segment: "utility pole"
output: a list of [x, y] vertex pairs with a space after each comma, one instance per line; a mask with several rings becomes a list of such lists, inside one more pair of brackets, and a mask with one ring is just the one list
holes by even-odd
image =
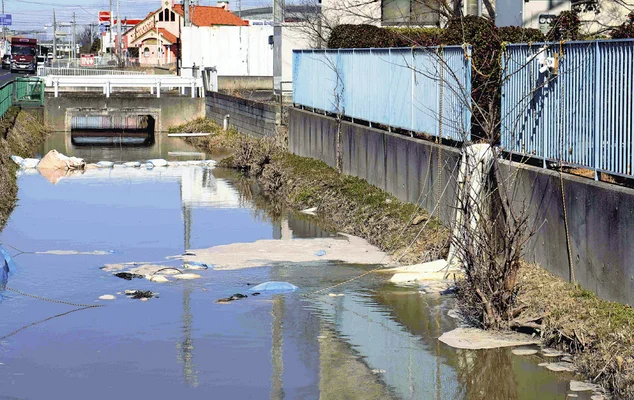
[[74, 12], [73, 15], [73, 23], [72, 42], [72, 57], [73, 59], [77, 58], [76, 49], [76, 16]]
[[273, 89], [275, 94], [279, 89], [279, 95], [282, 96], [282, 26], [284, 19], [284, 9], [285, 7], [284, 0], [273, 0], [273, 23], [274, 27], [273, 44]]
[[117, 0], [117, 48], [118, 62], [120, 65], [122, 61], [121, 54], [122, 46], [123, 46], [121, 34], [122, 34], [121, 29], [120, 5], [120, 0]]
[[57, 25], [56, 20], [55, 11], [53, 11], [53, 59], [51, 63], [51, 66], [55, 65], [54, 64], [57, 60]]
[[[3, 37], [4, 41], [5, 51], [7, 47], [6, 44], [6, 26], [2, 26]], [[6, 13], [5, 12], [5, 4], [4, 0], [2, 0], [2, 14]]]
[[[114, 43], [113, 42], [113, 31], [114, 27], [113, 10], [112, 4], [113, 0], [110, 0], [110, 8], [109, 15], [110, 19], [109, 30], [109, 36], [108, 36], [110, 44]], [[110, 58], [111, 60], [113, 56], [113, 52], [114, 48], [111, 47]]]
[[187, 27], [191, 26], [190, 7], [190, 0], [184, 0], [184, 26]]

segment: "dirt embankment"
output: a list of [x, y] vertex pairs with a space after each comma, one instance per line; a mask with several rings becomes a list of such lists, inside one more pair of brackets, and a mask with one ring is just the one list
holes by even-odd
[[11, 108], [0, 122], [0, 230], [3, 228], [9, 216], [15, 205], [17, 197], [16, 171], [17, 167], [10, 157], [12, 155], [17, 155], [23, 157], [27, 157], [32, 156], [42, 142], [46, 134], [46, 130], [40, 120], [33, 114], [17, 108]]
[[[180, 132], [217, 132], [213, 136], [187, 140], [206, 150], [229, 149], [233, 155], [224, 160], [221, 165], [239, 169], [256, 179], [271, 198], [299, 210], [316, 207], [319, 219], [334, 229], [364, 238], [404, 263], [420, 262], [440, 258], [445, 254], [450, 233], [424, 210], [411, 204], [404, 204], [388, 194], [360, 179], [343, 175], [319, 161], [290, 155], [274, 140], [245, 138], [234, 131], [223, 132], [212, 122], [202, 119], [177, 128]], [[573, 354], [576, 368], [593, 382], [600, 384], [617, 398], [634, 399], [634, 308], [600, 299], [590, 292], [554, 276], [537, 266], [523, 265], [519, 272], [517, 301], [522, 311], [517, 320], [527, 321], [523, 328], [533, 329], [546, 345], [565, 350]]]
[[334, 230], [361, 237], [391, 255], [393, 260], [402, 263], [424, 262], [444, 257], [448, 247], [449, 231], [435, 218], [431, 218], [425, 210], [412, 204], [404, 203], [387, 193], [361, 179], [341, 174], [321, 161], [295, 156], [285, 151], [278, 140], [271, 138], [257, 139], [243, 136], [234, 131], [223, 132], [213, 122], [202, 119], [173, 129], [183, 132], [213, 132], [217, 134], [207, 137], [186, 139], [197, 146], [208, 151], [223, 149], [231, 150], [232, 155], [221, 161], [219, 165], [240, 170], [259, 183], [265, 194], [273, 201], [280, 201], [290, 208], [297, 210], [316, 208], [315, 214], [321, 223]]

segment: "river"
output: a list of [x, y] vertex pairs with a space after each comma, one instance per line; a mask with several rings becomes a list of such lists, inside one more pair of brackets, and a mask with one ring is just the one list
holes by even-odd
[[[200, 271], [201, 279], [157, 284], [143, 279], [123, 280], [100, 268], [107, 264], [137, 261], [176, 264], [169, 258], [191, 249], [267, 239], [338, 237], [301, 216], [266, 203], [254, 186], [232, 171], [196, 166], [183, 166], [146, 170], [117, 168], [52, 179], [32, 172], [19, 175], [19, 202], [0, 238], [16, 263], [6, 287], [49, 299], [104, 307], [86, 309], [25, 296], [9, 290], [0, 292], [0, 398], [32, 399], [197, 398], [275, 399], [566, 399], [571, 374], [547, 372], [537, 356], [515, 356], [508, 350], [465, 351], [452, 349], [436, 339], [457, 325], [447, 314], [455, 301], [449, 296], [423, 295], [415, 288], [391, 286], [383, 275], [370, 274], [332, 290], [344, 296], [303, 295], [347, 280], [375, 267], [334, 262], [284, 263], [244, 269]], [[52, 135], [41, 149], [42, 155], [52, 148], [93, 161], [130, 161], [161, 157], [168, 159], [203, 159], [216, 156], [201, 153], [179, 139], [163, 138], [147, 146], [76, 146], [61, 134]], [[300, 288], [294, 293], [253, 296], [222, 305], [213, 301], [237, 293], [250, 294], [248, 285], [273, 280], [291, 282]], [[160, 295], [145, 302], [118, 294], [128, 289], [152, 290]], [[51, 250], [68, 250], [83, 254], [56, 254]], [[106, 293], [117, 297], [112, 301], [97, 299]]]

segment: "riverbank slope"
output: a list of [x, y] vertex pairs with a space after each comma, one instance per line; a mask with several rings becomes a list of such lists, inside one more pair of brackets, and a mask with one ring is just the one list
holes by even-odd
[[17, 198], [17, 190], [16, 177], [17, 165], [10, 159], [11, 155], [17, 155], [23, 157], [27, 157], [32, 156], [44, 139], [46, 135], [46, 130], [40, 118], [32, 112], [15, 107], [9, 110], [2, 120], [0, 120], [0, 230], [3, 228], [9, 216], [15, 205]]

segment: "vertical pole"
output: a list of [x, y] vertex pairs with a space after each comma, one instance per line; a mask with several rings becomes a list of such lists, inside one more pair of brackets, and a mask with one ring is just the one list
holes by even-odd
[[273, 39], [273, 87], [275, 93], [278, 89], [281, 96], [281, 83], [283, 74], [282, 67], [282, 26], [284, 19], [284, 0], [273, 0], [273, 24], [274, 28]]
[[56, 80], [54, 82], [54, 97], [59, 97], [59, 82], [60, 81]]
[[72, 48], [71, 52], [72, 56], [73, 59], [77, 58], [76, 55], [76, 15], [77, 14], [73, 13], [73, 23], [72, 42]]
[[411, 52], [411, 66], [410, 64], [411, 72], [411, 87], [410, 108], [411, 116], [410, 132], [410, 136], [413, 137], [415, 119], [414, 114], [414, 104], [415, 82], [415, 58], [414, 53], [415, 55], [415, 51], [412, 47]]
[[191, 97], [194, 98], [196, 97], [195, 86], [195, 77], [193, 81], [192, 79], [191, 88]]
[[120, 5], [120, 0], [117, 0], [117, 58], [118, 64], [121, 64], [121, 54], [122, 46], [123, 46], [121, 34], [122, 34], [121, 29]]
[[601, 142], [600, 137], [601, 137], [600, 130], [600, 117], [599, 112], [600, 108], [600, 81], [599, 72], [600, 74], [599, 61], [600, 54], [599, 49], [599, 43], [596, 39], [594, 49], [594, 122], [594, 179], [598, 181], [599, 179], [599, 170], [601, 163], [600, 156], [601, 158], [601, 151], [600, 146]]
[[55, 11], [53, 11], [53, 59], [51, 63], [52, 67], [55, 63], [57, 59], [57, 39], [56, 41], [57, 35], [57, 28]]
[[160, 94], [161, 84], [160, 80], [157, 80], [156, 86], [157, 98], [160, 98]]
[[[109, 34], [108, 38], [110, 43], [108, 44], [112, 45], [113, 43], [113, 30], [114, 26], [113, 7], [113, 0], [110, 0], [109, 5], [110, 3], [109, 14], [110, 21], [109, 26]], [[113, 53], [114, 49], [115, 48], [111, 47], [110, 58], [111, 60], [113, 57]]]

